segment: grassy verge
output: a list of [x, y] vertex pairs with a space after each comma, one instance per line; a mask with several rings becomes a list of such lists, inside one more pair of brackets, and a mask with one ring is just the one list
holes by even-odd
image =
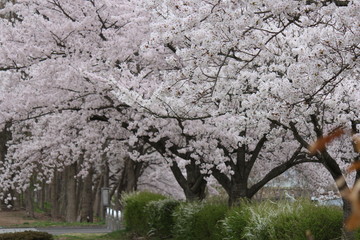
[[91, 223], [83, 222], [84, 223], [76, 222], [70, 222], [44, 221], [39, 221], [35, 222], [25, 222], [21, 224], [16, 224], [9, 227], [49, 227], [62, 226], [66, 227], [75, 226], [97, 226], [106, 224], [103, 221]]
[[[158, 239], [144, 237], [140, 237], [136, 235], [125, 230], [120, 230], [122, 231], [116, 231], [111, 233], [105, 234], [70, 234], [55, 236], [55, 240], [148, 240], [153, 239], [151, 240], [156, 240]], [[166, 240], [170, 240], [172, 239], [168, 239]]]
[[[91, 240], [104, 239], [102, 240], [109, 239], [116, 239], [114, 238], [105, 238], [107, 234], [67, 234], [63, 235], [55, 236], [55, 240]], [[121, 240], [121, 238], [116, 238], [119, 239]]]

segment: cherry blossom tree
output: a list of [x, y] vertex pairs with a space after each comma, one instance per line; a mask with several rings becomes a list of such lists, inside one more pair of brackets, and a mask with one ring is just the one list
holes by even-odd
[[[136, 57], [136, 50], [140, 40], [133, 37], [146, 33], [146, 14], [142, 14], [141, 8], [133, 8], [134, 4], [128, 1], [113, 3], [110, 1], [17, 1], [8, 3], [0, 14], [7, 17], [1, 19], [0, 25], [2, 33], [0, 43], [1, 51], [0, 73], [2, 80], [0, 89], [1, 93], [1, 123], [11, 122], [13, 139], [9, 144], [9, 150], [6, 158], [1, 164], [1, 190], [14, 189], [22, 192], [32, 184], [30, 180], [35, 173], [37, 181], [48, 181], [57, 176], [57, 172], [70, 167], [77, 169], [70, 176], [70, 181], [74, 174], [84, 178], [93, 172], [94, 178], [100, 178], [104, 168], [110, 168], [110, 174], [104, 177], [122, 173], [123, 159], [127, 159], [128, 146], [124, 141], [130, 133], [120, 126], [125, 118], [128, 106], [120, 104], [113, 96], [108, 83], [98, 80], [103, 76], [121, 72], [121, 64], [132, 65], [133, 69], [137, 68], [132, 59]], [[136, 182], [143, 170], [139, 170], [136, 174], [132, 187], [136, 189]], [[131, 162], [142, 169], [146, 164]], [[103, 187], [110, 180], [102, 180]], [[131, 189], [130, 184], [120, 186]], [[36, 185], [31, 187], [37, 189], [41, 187]], [[71, 222], [77, 217], [72, 215]], [[73, 215], [78, 211], [72, 211]]]
[[[54, 170], [80, 163], [82, 169], [78, 174], [85, 176], [91, 168], [102, 163], [103, 155], [110, 155], [113, 159], [120, 158], [126, 159], [124, 175], [136, 177], [133, 180], [119, 179], [113, 193], [122, 191], [118, 188], [136, 189], [135, 180], [139, 177], [140, 170], [131, 175], [128, 169], [139, 169], [133, 165], [143, 166], [141, 160], [154, 158], [147, 154], [140, 159], [133, 154], [131, 159], [124, 152], [136, 150], [142, 152], [140, 156], [145, 154], [144, 149], [133, 145], [128, 149], [118, 142], [126, 139], [134, 129], [124, 130], [135, 120], [132, 116], [129, 106], [114, 98], [109, 80], [117, 78], [130, 89], [142, 89], [144, 96], [156, 88], [156, 83], [144, 81], [133, 82], [134, 75], [138, 79], [149, 75], [150, 70], [152, 79], [157, 78], [154, 69], [146, 70], [150, 66], [162, 66], [161, 57], [157, 62], [152, 58], [153, 53], [138, 59], [138, 46], [147, 33], [147, 14], [135, 2], [87, 1], [16, 1], [15, 5], [10, 3], [1, 13], [15, 18], [3, 19], [2, 26], [4, 34], [1, 41], [4, 58], [0, 70], [7, 82], [3, 82], [4, 90], [2, 105], [4, 122], [6, 118], [18, 124], [13, 130], [18, 134], [11, 144], [12, 153], [8, 157], [14, 160], [7, 163], [6, 169], [11, 169], [10, 173], [22, 173], [22, 177], [13, 180], [12, 174], [4, 177], [10, 186], [17, 180], [19, 188], [23, 189], [29, 186], [27, 179], [38, 169], [47, 170], [36, 176], [40, 179], [50, 179], [55, 174]], [[206, 183], [199, 171], [199, 167], [193, 164], [194, 171], [188, 171], [188, 178], [191, 173], [195, 188], [200, 188], [203, 196]], [[173, 167], [185, 187], [187, 181], [178, 167]], [[20, 167], [23, 161], [30, 165], [25, 170]], [[4, 188], [10, 187], [4, 183]], [[139, 140], [138, 145], [144, 144]], [[117, 164], [109, 164], [113, 167]], [[131, 181], [134, 185], [130, 186]]]
[[[250, 198], [270, 180], [299, 163], [318, 161], [301, 150], [301, 145], [290, 139], [288, 129], [280, 130], [269, 118], [274, 114], [271, 110], [272, 102], [264, 102], [270, 96], [266, 85], [278, 76], [275, 68], [286, 62], [286, 58], [271, 58], [281, 47], [281, 42], [277, 40], [289, 32], [295, 31], [300, 23], [300, 14], [306, 11], [316, 11], [315, 7], [294, 1], [283, 6], [265, 2], [244, 3], [233, 1], [181, 1], [148, 1], [148, 7], [153, 10], [152, 32], [150, 40], [143, 45], [140, 55], [148, 56], [149, 50], [160, 49], [168, 65], [157, 74], [159, 88], [149, 96], [145, 96], [136, 89], [130, 89], [121, 83], [117, 85], [119, 99], [155, 116], [158, 122], [146, 120], [141, 128], [146, 130], [136, 134], [140, 136], [149, 135], [148, 140], [154, 147], [162, 141], [162, 154], [166, 157], [182, 154], [188, 157], [180, 159], [200, 166], [203, 176], [213, 174], [229, 194], [231, 204], [242, 197]], [[265, 165], [271, 170], [264, 173], [252, 187], [248, 185], [250, 174], [256, 164]], [[282, 38], [284, 42], [295, 39], [292, 35]]]
[[[264, 0], [244, 1], [222, 0], [198, 1], [159, 0], [139, 1], [33, 1], [10, 2], [0, 13], [11, 18], [1, 20], [0, 52], [1, 94], [0, 106], [2, 123], [12, 120], [14, 136], [11, 148], [11, 162], [2, 169], [13, 169], [22, 165], [15, 161], [26, 160], [31, 170], [20, 170], [28, 178], [36, 167], [70, 165], [76, 160], [81, 162], [84, 175], [105, 154], [116, 158], [126, 152], [131, 159], [145, 162], [154, 157], [164, 159], [189, 199], [203, 199], [207, 177], [213, 175], [229, 194], [230, 205], [242, 198], [250, 198], [268, 182], [294, 166], [304, 162], [321, 162], [336, 180], [341, 174], [342, 163], [353, 159], [350, 147], [335, 146], [333, 152], [321, 152], [311, 155], [307, 149], [310, 141], [337, 126], [344, 124], [357, 130], [356, 108], [358, 101], [356, 80], [358, 76], [359, 26], [355, 24], [359, 18], [359, 2], [326, 1], [322, 2], [302, 1], [268, 1]], [[64, 147], [59, 149], [58, 145], [65, 142]], [[124, 138], [127, 142], [126, 147], [122, 146]], [[51, 170], [43, 176], [51, 176]]]
[[[167, 50], [165, 57], [170, 67], [160, 70], [161, 86], [150, 98], [144, 98], [134, 90], [124, 89], [124, 85], [119, 85], [119, 98], [126, 101], [122, 96], [132, 96], [134, 102], [147, 111], [163, 119], [180, 119], [184, 121], [183, 135], [190, 133], [190, 144], [183, 145], [185, 153], [189, 153], [204, 170], [204, 173], [212, 173], [220, 182], [241, 183], [236, 181], [247, 174], [255, 163], [266, 166], [270, 170], [264, 178], [250, 188], [244, 184], [236, 192], [243, 196], [269, 177], [275, 177], [273, 170], [278, 168], [285, 169], [301, 162], [308, 161], [321, 162], [335, 180], [343, 175], [342, 168], [356, 157], [349, 141], [341, 142], [324, 151], [318, 152], [312, 155], [308, 152], [309, 143], [342, 124], [354, 133], [358, 131], [358, 106], [359, 98], [357, 86], [359, 53], [359, 1], [325, 1], [321, 2], [303, 1], [177, 1], [148, 1], [149, 8], [153, 9], [153, 16], [151, 41], [145, 44], [143, 49], [163, 47]], [[347, 216], [349, 204], [345, 201], [344, 209]], [[169, 142], [170, 147], [175, 142]]]

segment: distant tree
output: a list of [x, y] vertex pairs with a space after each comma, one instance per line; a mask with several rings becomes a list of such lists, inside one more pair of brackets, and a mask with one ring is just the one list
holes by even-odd
[[[64, 195], [65, 199], [71, 196], [75, 198], [69, 221], [77, 220], [80, 198], [76, 193], [89, 182], [88, 175], [99, 183], [96, 190], [108, 184], [109, 180], [103, 180], [104, 165], [114, 167], [105, 176], [116, 181], [124, 176], [113, 176], [121, 173], [128, 146], [124, 141], [130, 133], [120, 126], [127, 118], [125, 114], [127, 106], [121, 104], [113, 95], [111, 86], [100, 78], [108, 74], [121, 71], [121, 65], [125, 62], [131, 63], [139, 44], [133, 36], [146, 33], [146, 14], [142, 15], [140, 8], [133, 9], [132, 2], [86, 1], [23, 1], [9, 2], [0, 14], [16, 14], [16, 19], [5, 17], [0, 20], [0, 28], [2, 33], [0, 37], [0, 75], [2, 80], [0, 86], [0, 123], [12, 122], [11, 132], [13, 136], [12, 141], [8, 142], [9, 148], [1, 169], [1, 188], [5, 191], [11, 189], [22, 192], [32, 184], [34, 190], [40, 191], [43, 180], [47, 183], [64, 180], [64, 185], [72, 183], [66, 190], [73, 192]], [[54, 189], [63, 190], [59, 184], [53, 183], [54, 199], [59, 199]], [[37, 181], [30, 182], [34, 175]], [[100, 77], [94, 80], [92, 75]]]

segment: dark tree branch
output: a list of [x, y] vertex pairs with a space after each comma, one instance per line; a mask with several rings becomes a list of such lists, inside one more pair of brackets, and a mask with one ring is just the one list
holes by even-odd
[[314, 130], [316, 134], [316, 135], [318, 138], [323, 136], [323, 131], [320, 125], [319, 126], [319, 121], [317, 120], [317, 116], [313, 114], [309, 116], [311, 117], [310, 118], [314, 128]]
[[53, 4], [55, 6], [68, 18], [73, 22], [76, 22], [76, 19], [70, 16], [69, 13], [68, 14], [62, 6], [61, 3], [57, 0], [53, 0], [51, 3], [49, 0], [49, 3]]
[[293, 132], [294, 137], [304, 148], [308, 149], [309, 147], [309, 143], [307, 143], [304, 139], [299, 133], [295, 125], [297, 125], [293, 122], [291, 122], [289, 123], [291, 131]]
[[231, 180], [225, 174], [220, 172], [221, 171], [216, 168], [217, 167], [213, 167], [212, 172], [212, 174], [219, 183], [225, 190], [230, 196], [231, 190]]
[[251, 157], [249, 161], [246, 166], [246, 175], [248, 176], [250, 173], [255, 162], [259, 155], [262, 148], [267, 140], [266, 133], [259, 141], [256, 146], [253, 152], [252, 153]]
[[312, 158], [308, 158], [307, 154], [300, 154], [301, 152], [302, 146], [301, 146], [297, 148], [297, 149], [293, 154], [289, 160], [285, 162], [274, 168], [264, 176], [264, 178], [249, 188], [248, 194], [251, 197], [257, 193], [263, 186], [271, 180], [277, 177], [289, 169], [299, 164], [308, 162], [319, 163], [319, 161], [314, 159], [312, 156]]

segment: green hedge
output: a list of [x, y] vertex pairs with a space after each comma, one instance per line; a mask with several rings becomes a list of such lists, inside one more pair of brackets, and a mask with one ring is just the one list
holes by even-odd
[[151, 230], [151, 234], [159, 237], [164, 238], [171, 237], [174, 224], [174, 220], [173, 213], [180, 204], [180, 202], [176, 200], [170, 199], [166, 199], [162, 200], [149, 202], [146, 206], [145, 210], [148, 221], [149, 226]]
[[54, 239], [52, 235], [48, 233], [44, 232], [28, 231], [23, 232], [7, 233], [0, 234], [0, 240], [52, 240]]
[[342, 210], [336, 207], [318, 206], [308, 201], [298, 201], [294, 203], [286, 202], [270, 202], [254, 203], [242, 202], [239, 207], [228, 209], [227, 205], [223, 203], [211, 203], [202, 202], [180, 203], [176, 201], [157, 194], [145, 192], [128, 195], [124, 199], [125, 206], [124, 217], [126, 227], [132, 232], [142, 235], [151, 235], [156, 238], [164, 239], [169, 238], [179, 240], [219, 240], [223, 239], [230, 240], [298, 240], [306, 239], [305, 234], [309, 229], [316, 240], [320, 240], [339, 239], [341, 236], [342, 220]]
[[128, 194], [123, 197], [122, 201], [124, 205], [124, 220], [127, 230], [131, 231], [135, 233], [144, 235], [148, 234], [151, 229], [149, 225], [145, 210], [146, 206], [149, 202], [154, 201], [166, 199], [166, 197], [162, 195], [148, 192], [133, 192], [135, 193]]

